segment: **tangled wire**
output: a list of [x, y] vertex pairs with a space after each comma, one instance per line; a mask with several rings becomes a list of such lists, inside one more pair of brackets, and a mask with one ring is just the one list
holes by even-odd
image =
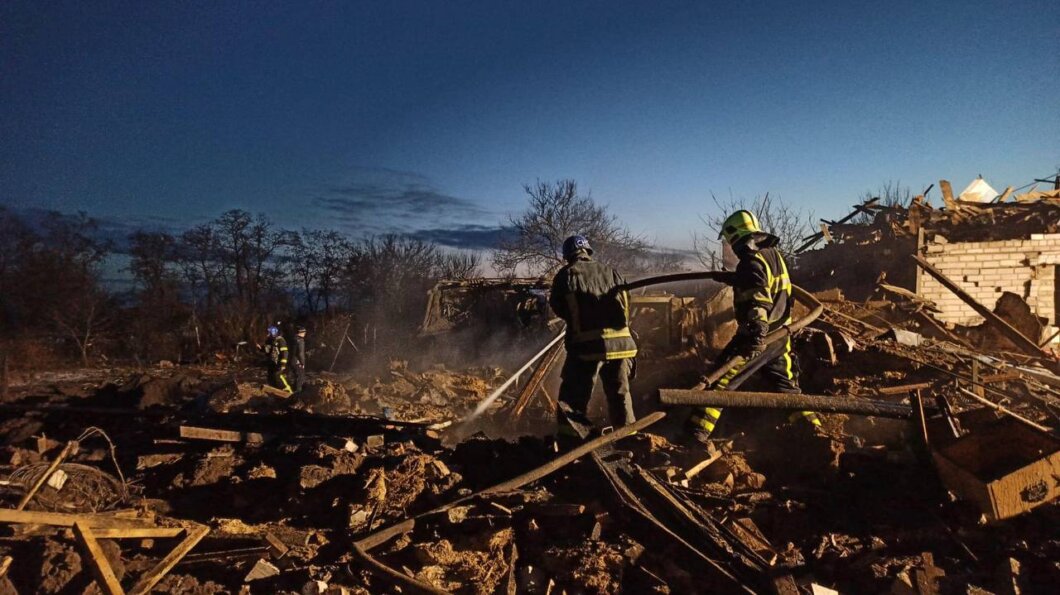
[[[98, 512], [112, 509], [125, 502], [128, 497], [128, 486], [117, 461], [115, 448], [113, 443], [104, 431], [96, 427], [89, 427], [75, 441], [80, 443], [95, 435], [102, 437], [109, 445], [110, 457], [118, 476], [117, 478], [94, 467], [75, 463], [61, 463], [52, 475], [54, 477], [61, 472], [66, 475], [66, 479], [59, 490], [47, 484], [42, 485], [32, 499], [43, 509], [55, 512]], [[19, 467], [9, 476], [9, 481], [22, 487], [27, 490], [38, 483], [48, 471], [51, 465], [47, 462]]]
[[[34, 496], [34, 502], [45, 510], [55, 512], [97, 512], [113, 509], [127, 498], [126, 487], [122, 482], [110, 475], [94, 467], [73, 463], [62, 463], [54, 473], [65, 473], [67, 478], [60, 491], [45, 483]], [[20, 467], [11, 474], [10, 481], [27, 488], [36, 484], [51, 466], [48, 462]]]

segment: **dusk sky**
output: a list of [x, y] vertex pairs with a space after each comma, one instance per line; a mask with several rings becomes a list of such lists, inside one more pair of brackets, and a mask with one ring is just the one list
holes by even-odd
[[266, 213], [286, 227], [331, 227], [357, 234], [398, 231], [461, 246], [478, 246], [523, 205], [522, 183], [573, 177], [638, 233], [669, 247], [686, 248], [699, 216], [713, 213], [710, 193], [751, 197], [768, 192], [826, 217], [842, 216], [859, 195], [892, 179], [918, 191], [943, 177], [959, 191], [980, 172], [998, 190], [1053, 173], [1060, 164], [1060, 13], [1059, 2], [500, 2], [0, 2], [0, 205], [77, 211], [133, 225], [145, 221], [181, 227], [237, 207]]

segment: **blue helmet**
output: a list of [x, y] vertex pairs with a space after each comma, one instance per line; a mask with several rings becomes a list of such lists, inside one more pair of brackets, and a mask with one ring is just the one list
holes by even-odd
[[270, 337], [275, 337], [279, 336], [280, 332], [280, 329], [276, 326], [270, 326], [267, 328], [267, 332]]
[[564, 242], [562, 248], [562, 254], [564, 259], [569, 260], [573, 258], [579, 251], [583, 251], [590, 255], [594, 253], [588, 241], [584, 236], [578, 235], [574, 235], [567, 238]]

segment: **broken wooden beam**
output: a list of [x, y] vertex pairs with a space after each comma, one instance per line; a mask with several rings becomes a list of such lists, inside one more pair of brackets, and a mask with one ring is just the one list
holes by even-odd
[[913, 392], [920, 390], [926, 390], [933, 387], [935, 383], [927, 382], [922, 383], [918, 383], [885, 387], [878, 388], [877, 392], [884, 395], [892, 395]]
[[988, 324], [992, 326], [1028, 355], [1053, 363], [1056, 371], [1055, 361], [1034, 342], [1029, 339], [978, 301], [923, 258], [915, 254], [911, 256], [921, 268], [968, 305], [978, 314], [984, 318]]
[[264, 442], [264, 436], [259, 433], [208, 428], [192, 426], [181, 425], [179, 430], [181, 438], [190, 439], [227, 442], [236, 442], [259, 443]]
[[550, 353], [546, 355], [518, 396], [513, 407], [511, 415], [513, 419], [518, 419], [522, 414], [546, 378], [548, 374], [565, 351], [565, 347], [561, 344], [553, 347]]
[[78, 514], [29, 511], [10, 509], [0, 509], [0, 523], [48, 525], [53, 526], [72, 527], [76, 522], [80, 522], [95, 529], [104, 528], [108, 529], [157, 528], [143, 520], [125, 518], [111, 514], [98, 513], [90, 514]]
[[[874, 197], [861, 204], [852, 207], [854, 210], [831, 225], [840, 225], [849, 221], [861, 213], [871, 213], [870, 208], [881, 199], [878, 197]], [[793, 251], [793, 254], [799, 254], [812, 246], [823, 237], [823, 233], [819, 232], [805, 238], [805, 242]]]
[[756, 392], [671, 389], [659, 389], [659, 399], [661, 403], [669, 405], [709, 406], [723, 408], [757, 408], [812, 411], [826, 413], [840, 413], [899, 419], [908, 419], [914, 414], [910, 405], [868, 399], [836, 396]]
[[90, 569], [100, 589], [107, 595], [126, 595], [120, 583], [90, 527], [77, 521], [73, 526], [73, 530], [75, 537], [87, 556]]
[[962, 393], [991, 408], [999, 412], [1009, 416], [1037, 430], [1047, 433], [1052, 433], [1052, 429], [1031, 420], [1001, 405], [995, 403], [977, 394], [962, 387], [958, 388]]
[[210, 532], [209, 526], [197, 525], [186, 529], [187, 537], [171, 551], [153, 568], [139, 579], [129, 591], [129, 595], [143, 595], [147, 593], [186, 555]]

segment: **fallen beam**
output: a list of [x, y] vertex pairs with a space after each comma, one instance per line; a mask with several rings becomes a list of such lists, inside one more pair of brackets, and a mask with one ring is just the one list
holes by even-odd
[[147, 528], [158, 529], [145, 521], [136, 519], [129, 519], [107, 514], [75, 514], [17, 510], [11, 509], [0, 509], [0, 523], [29, 524], [70, 527], [79, 522], [91, 527], [95, 530], [106, 529], [122, 530]]
[[73, 529], [75, 537], [87, 555], [91, 571], [100, 589], [107, 595], [124, 595], [124, 591], [95, 536], [89, 527], [79, 522], [74, 524]]
[[210, 532], [209, 526], [197, 525], [186, 529], [187, 537], [172, 550], [153, 568], [139, 579], [129, 591], [129, 595], [143, 595], [149, 592], [178, 563]]
[[556, 345], [548, 355], [546, 355], [524, 387], [520, 392], [513, 407], [511, 415], [513, 419], [518, 419], [522, 414], [540, 387], [551, 370], [565, 351], [564, 345]]
[[518, 370], [513, 374], [500, 386], [489, 395], [477, 404], [474, 410], [462, 420], [462, 423], [470, 423], [479, 417], [524, 373], [538, 360], [543, 357], [567, 335], [565, 330], [558, 334], [551, 340], [537, 353], [533, 356]]
[[988, 323], [1018, 347], [1023, 352], [1034, 357], [1051, 363], [1054, 371], [1058, 369], [1055, 361], [1050, 354], [1044, 351], [1033, 341], [1029, 339], [978, 301], [932, 265], [916, 254], [911, 256], [921, 268], [968, 305]]
[[914, 392], [918, 390], [926, 390], [933, 387], [935, 383], [927, 382], [919, 383], [891, 386], [878, 388], [877, 392], [884, 395], [904, 394], [905, 393]]
[[668, 389], [659, 389], [660, 402], [667, 405], [711, 406], [725, 408], [757, 408], [811, 411], [829, 413], [841, 413], [898, 419], [908, 419], [913, 416], [912, 406], [868, 399], [834, 396], [736, 391], [723, 391]]
[[207, 428], [181, 425], [179, 431], [181, 438], [225, 442], [237, 442], [260, 443], [264, 441], [264, 436], [259, 433]]
[[1047, 433], [1053, 433], [1052, 429], [1031, 420], [1005, 407], [995, 403], [977, 394], [962, 387], [959, 387], [960, 392], [995, 410], [1011, 417], [1037, 430]]

